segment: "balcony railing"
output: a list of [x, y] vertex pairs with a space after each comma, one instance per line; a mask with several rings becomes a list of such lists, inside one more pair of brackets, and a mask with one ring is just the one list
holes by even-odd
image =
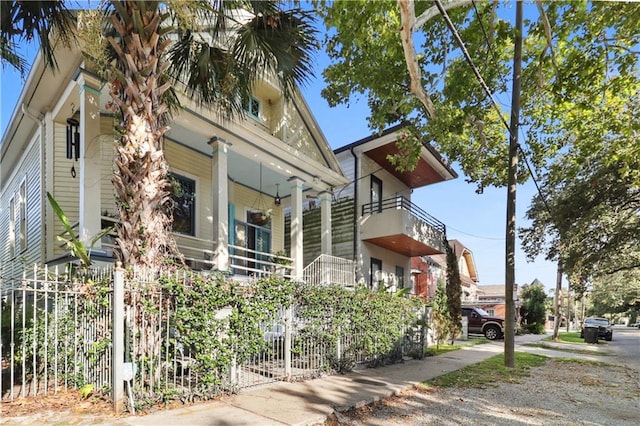
[[398, 196], [381, 200], [377, 202], [367, 203], [362, 206], [362, 216], [380, 213], [387, 210], [403, 210], [407, 211], [414, 216], [418, 218], [432, 227], [446, 235], [446, 225], [427, 213], [408, 199], [403, 196]]
[[320, 285], [325, 285], [334, 284], [346, 287], [354, 287], [356, 283], [355, 280], [355, 262], [351, 260], [325, 254], [321, 254], [311, 263], [304, 268], [303, 273], [303, 281], [309, 284]]
[[[291, 258], [229, 244], [229, 267], [233, 274], [243, 276], [259, 278], [274, 275], [291, 278], [293, 267]], [[212, 240], [203, 239], [187, 235], [173, 233], [177, 246], [185, 261], [194, 270], [211, 270], [214, 266], [214, 244]], [[114, 246], [115, 234], [112, 233], [102, 238], [102, 247], [110, 253]], [[116, 219], [102, 216], [102, 227], [112, 226], [116, 223]]]

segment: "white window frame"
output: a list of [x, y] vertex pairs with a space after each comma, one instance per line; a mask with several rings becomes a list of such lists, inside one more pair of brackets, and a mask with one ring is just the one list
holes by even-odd
[[[261, 101], [257, 98], [253, 96], [249, 96], [246, 107], [245, 109], [248, 114], [255, 119], [260, 120], [260, 113], [262, 108], [261, 103]], [[257, 107], [257, 111], [254, 111], [253, 104], [255, 103]]]
[[19, 187], [19, 220], [20, 232], [19, 236], [20, 250], [21, 253], [27, 250], [27, 196], [26, 179], [23, 179]]
[[9, 201], [9, 232], [8, 236], [9, 242], [9, 257], [12, 258], [15, 256], [16, 241], [15, 239], [16, 235], [15, 231], [16, 227], [15, 208], [15, 198], [16, 197], [12, 196]]

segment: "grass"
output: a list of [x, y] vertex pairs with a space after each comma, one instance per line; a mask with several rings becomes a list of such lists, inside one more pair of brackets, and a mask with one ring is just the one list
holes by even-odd
[[490, 342], [489, 340], [483, 337], [484, 338], [477, 338], [469, 339], [466, 343], [462, 344], [456, 344], [442, 343], [437, 346], [430, 346], [425, 349], [425, 356], [435, 356], [457, 350], [462, 348]]
[[585, 354], [603, 356], [608, 356], [612, 354], [594, 349], [580, 349], [566, 348], [559, 345], [551, 345], [544, 342], [531, 342], [529, 343], [524, 343], [523, 346], [536, 347], [555, 350], [565, 352], [581, 354]]
[[538, 355], [521, 352], [515, 352], [515, 368], [509, 368], [504, 365], [504, 354], [497, 355], [479, 363], [465, 367], [459, 370], [448, 373], [422, 383], [426, 386], [455, 387], [483, 387], [489, 385], [493, 385], [499, 382], [512, 383], [519, 383], [521, 377], [529, 377], [531, 368], [541, 366], [546, 362], [548, 358]]
[[[560, 332], [558, 336], [558, 342], [570, 343], [585, 344], [584, 338], [580, 337], [580, 332]], [[553, 336], [548, 336], [543, 339], [543, 341], [553, 341]], [[602, 338], [598, 338], [598, 344], [606, 344], [606, 341]]]
[[[580, 337], [580, 332], [560, 332], [558, 335], [558, 339], [560, 342], [571, 343], [585, 343], [583, 338]], [[543, 338], [544, 341], [553, 341], [553, 335]]]

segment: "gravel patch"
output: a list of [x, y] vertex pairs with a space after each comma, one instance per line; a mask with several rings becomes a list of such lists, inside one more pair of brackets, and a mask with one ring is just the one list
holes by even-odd
[[405, 392], [398, 396], [384, 399], [371, 405], [335, 415], [334, 425], [470, 425], [635, 425], [640, 424], [640, 391], [636, 372], [621, 366], [569, 363], [551, 359], [543, 366], [532, 369], [529, 377], [522, 379], [520, 383], [502, 383], [482, 388], [416, 388]]

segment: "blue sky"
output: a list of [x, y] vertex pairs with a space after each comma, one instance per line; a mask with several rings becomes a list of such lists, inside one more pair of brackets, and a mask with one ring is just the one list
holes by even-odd
[[[473, 252], [481, 285], [503, 284], [505, 280], [505, 262], [506, 188], [485, 188], [483, 194], [475, 194], [475, 184], [467, 184], [457, 165], [452, 164], [460, 176], [457, 180], [444, 182], [415, 190], [411, 200], [430, 214], [446, 224], [448, 239], [457, 239]], [[317, 60], [316, 78], [302, 90], [310, 107], [332, 148], [337, 148], [370, 135], [366, 120], [368, 113], [366, 102], [352, 102], [349, 108], [342, 106], [330, 108], [320, 94], [324, 84], [320, 73], [327, 62], [326, 55], [320, 54]], [[537, 278], [549, 289], [555, 288], [556, 265], [541, 258], [529, 264], [517, 238], [516, 266], [515, 275], [517, 284], [528, 284]], [[10, 119], [24, 83], [13, 69], [4, 66], [0, 75], [0, 93], [2, 101], [0, 116], [2, 136]], [[530, 181], [517, 187], [517, 213], [516, 226], [520, 227], [526, 224], [524, 216], [535, 190], [534, 184]], [[499, 99], [500, 103], [508, 106], [510, 99]], [[36, 50], [31, 48], [31, 54]], [[507, 139], [505, 131], [505, 144]]]

